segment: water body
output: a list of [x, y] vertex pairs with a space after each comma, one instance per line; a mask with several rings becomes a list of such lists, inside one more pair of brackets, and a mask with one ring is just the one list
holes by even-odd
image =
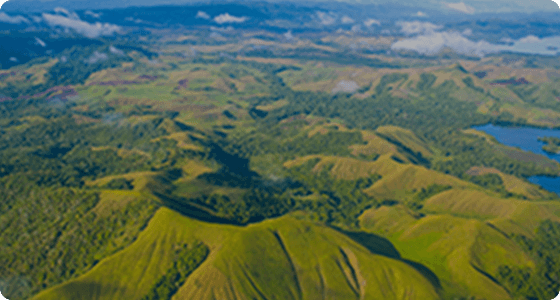
[[[545, 144], [537, 140], [540, 137], [556, 137], [560, 138], [560, 130], [550, 129], [544, 129], [525, 127], [502, 127], [489, 124], [487, 125], [474, 127], [472, 128], [486, 133], [496, 138], [496, 140], [505, 145], [519, 148], [523, 150], [543, 155], [560, 162], [560, 155], [551, 155], [542, 150], [542, 148]], [[554, 192], [560, 195], [560, 177], [553, 178], [544, 176], [534, 176], [527, 179], [533, 183], [541, 186], [546, 190]]]

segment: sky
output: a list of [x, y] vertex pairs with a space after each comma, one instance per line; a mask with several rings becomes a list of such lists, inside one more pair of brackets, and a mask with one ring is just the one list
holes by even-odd
[[[544, 12], [559, 9], [560, 4], [560, 0], [494, 0], [490, 1], [486, 0], [406, 0], [397, 2], [401, 5], [415, 6], [420, 8], [446, 10], [469, 14], [478, 13], [486, 13], [491, 12], [495, 13], [508, 12], [535, 12], [539, 11]], [[71, 9], [89, 9], [133, 6], [143, 6], [173, 4], [184, 4], [196, 2], [212, 2], [212, 0], [160, 0], [156, 1], [150, 0], [100, 0], [96, 1], [86, 0], [11, 0], [3, 9], [14, 10], [33, 10], [34, 7], [50, 9], [59, 6]], [[338, 0], [342, 2], [369, 4], [389, 4], [396, 2], [392, 0]], [[268, 0], [271, 2], [298, 2], [295, 0]], [[332, 0], [306, 0], [310, 2], [336, 2]], [[0, 4], [4, 4], [8, 0], [0, 0]], [[244, 2], [253, 0], [240, 0]]]

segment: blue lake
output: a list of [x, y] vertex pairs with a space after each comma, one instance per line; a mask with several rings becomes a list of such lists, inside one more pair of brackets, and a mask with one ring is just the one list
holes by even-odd
[[[560, 162], [560, 155], [551, 155], [542, 150], [543, 143], [538, 141], [538, 137], [556, 137], [560, 138], [560, 130], [531, 128], [527, 127], [502, 127], [489, 124], [487, 125], [474, 127], [472, 128], [486, 133], [492, 136], [501, 143], [508, 146], [517, 147], [523, 150], [543, 155]], [[545, 189], [560, 194], [560, 177], [554, 178], [543, 176], [536, 176], [528, 178], [528, 180], [533, 183], [541, 186]]]

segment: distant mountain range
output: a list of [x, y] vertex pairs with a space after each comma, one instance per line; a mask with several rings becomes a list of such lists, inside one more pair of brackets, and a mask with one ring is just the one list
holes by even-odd
[[[467, 14], [484, 13], [500, 13], [523, 12], [529, 13], [536, 12], [551, 12], [555, 11], [560, 12], [557, 4], [549, 0], [538, 0], [534, 1], [518, 0], [496, 0], [492, 1], [474, 0], [464, 0], [460, 2], [456, 0], [444, 1], [446, 0], [429, 0], [425, 1], [417, 0], [398, 1], [398, 6], [407, 6], [430, 10], [438, 10], [442, 12], [455, 12]], [[119, 8], [135, 6], [146, 6], [175, 5], [201, 3], [209, 3], [209, 1], [183, 0], [166, 0], [160, 1], [138, 0], [102, 0], [93, 2], [85, 0], [9, 0], [1, 9], [6, 12], [23, 11], [33, 11], [50, 10], [56, 7], [63, 7], [76, 10], [85, 9], [96, 9]], [[345, 0], [339, 1], [323, 0], [306, 1], [311, 4], [324, 3], [328, 3], [332, 5], [342, 2], [353, 4], [378, 4], [382, 5], [391, 4], [395, 4], [395, 2], [390, 0]], [[296, 2], [294, 1], [273, 0], [269, 2]], [[237, 2], [252, 2], [252, 0], [236, 1]], [[218, 1], [221, 3], [233, 1]], [[213, 1], [210, 3], [217, 3], [217, 1]], [[297, 3], [301, 4], [303, 2], [299, 1]]]

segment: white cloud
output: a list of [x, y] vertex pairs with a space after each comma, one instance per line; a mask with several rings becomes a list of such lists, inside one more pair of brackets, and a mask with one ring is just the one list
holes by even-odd
[[333, 16], [324, 12], [319, 12], [321, 11], [317, 12], [317, 15], [319, 19], [321, 24], [326, 26], [334, 24], [336, 22], [336, 18]]
[[351, 18], [347, 16], [343, 16], [341, 20], [342, 23], [345, 24], [351, 24], [355, 22], [354, 19]]
[[206, 12], [202, 11], [198, 11], [196, 17], [197, 18], [199, 18], [209, 20], [211, 18]]
[[234, 30], [235, 29], [231, 26], [225, 27], [216, 27], [212, 26], [209, 28], [213, 31], [224, 32], [230, 32]]
[[475, 11], [476, 10], [472, 7], [467, 5], [463, 2], [458, 2], [460, 3], [444, 3], [447, 8], [461, 12], [468, 14], [473, 14]]
[[124, 52], [121, 50], [111, 45], [109, 48], [110, 53], [121, 56], [124, 56]]
[[78, 19], [74, 19], [62, 16], [43, 13], [43, 19], [51, 26], [58, 26], [70, 29], [72, 29], [78, 33], [90, 38], [95, 38], [100, 36], [104, 36], [111, 35], [121, 30], [121, 27], [113, 24], [96, 22], [95, 25]]
[[352, 25], [351, 31], [354, 32], [360, 32], [361, 30], [361, 25], [354, 25], [353, 27]]
[[500, 39], [500, 43], [501, 42], [509, 44], [512, 44], [516, 41], [508, 37], [504, 37]]
[[507, 46], [504, 46], [505, 50], [516, 52], [537, 54], [548, 55], [552, 55], [557, 56], [560, 52], [560, 36], [555, 36], [540, 38], [531, 35], [516, 41], [511, 44]]
[[510, 38], [503, 38], [499, 41], [507, 44], [492, 44], [483, 40], [476, 42], [469, 40], [463, 33], [455, 32], [443, 32], [429, 31], [422, 35], [401, 40], [395, 43], [390, 47], [394, 50], [408, 50], [417, 52], [421, 54], [431, 55], [436, 54], [447, 47], [460, 54], [482, 56], [492, 53], [503, 52], [526, 53], [531, 54], [550, 55], [554, 56], [560, 54], [560, 36], [556, 36], [541, 38], [531, 35], [525, 37], [518, 40], [514, 40]]
[[212, 32], [209, 36], [210, 38], [217, 39], [224, 39], [224, 36], [217, 32]]
[[287, 32], [283, 35], [287, 40], [291, 40], [295, 38], [294, 37], [291, 32], [291, 30]]
[[472, 33], [472, 29], [469, 28], [465, 29], [462, 33], [463, 35], [468, 36], [472, 35], [473, 31]]
[[126, 21], [133, 22], [137, 24], [150, 24], [152, 23], [144, 20], [138, 19], [136, 19], [132, 17], [128, 17], [124, 19]]
[[84, 63], [89, 64], [94, 64], [98, 62], [103, 61], [108, 59], [108, 55], [104, 53], [101, 53], [97, 51], [95, 51], [90, 57], [85, 60], [84, 59]]
[[84, 12], [84, 14], [90, 16], [94, 18], [100, 18], [101, 14], [100, 13], [96, 13], [90, 10], [88, 10]]
[[27, 23], [31, 22], [29, 20], [22, 16], [16, 15], [18, 16], [10, 16], [5, 13], [1, 12], [0, 13], [0, 23], [5, 23], [16, 24]]
[[381, 24], [381, 22], [375, 19], [371, 19], [371, 18], [364, 21], [364, 25], [368, 27], [371, 27], [372, 25], [376, 25], [380, 26]]
[[226, 14], [221, 14], [215, 17], [214, 20], [215, 22], [219, 24], [230, 23], [240, 23], [244, 22], [249, 18], [245, 17], [237, 17], [233, 16], [228, 13], [224, 13]]
[[540, 41], [541, 40], [537, 37], [533, 35], [529, 35], [517, 41], [520, 43], [535, 43]]
[[433, 32], [434, 31], [442, 28], [442, 26], [433, 24], [429, 22], [423, 22], [416, 21], [412, 22], [400, 22], [396, 23], [401, 27], [401, 32], [402, 32], [408, 35]]
[[421, 54], [429, 55], [433, 55], [438, 53], [446, 47], [447, 47], [460, 54], [482, 56], [491, 53], [499, 52], [501, 49], [498, 45], [494, 45], [484, 41], [475, 42], [468, 39], [458, 32], [436, 32], [432, 31], [432, 32], [412, 38], [402, 40], [395, 43], [390, 47], [394, 50], [410, 50], [415, 51]]
[[37, 44], [43, 47], [43, 48], [47, 46], [46, 43], [37, 37], [35, 37], [36, 44]]
[[74, 20], [78, 20], [80, 19], [79, 17], [75, 12], [71, 12], [66, 9], [61, 7], [58, 7], [54, 9], [54, 12], [58, 14], [61, 14], [65, 15], [69, 18]]
[[11, 57], [10, 56], [9, 61], [17, 63], [19, 60], [15, 57]]
[[421, 11], [419, 11], [415, 14], [414, 15], [414, 16], [421, 17], [425, 17], [429, 16], [425, 13]]

